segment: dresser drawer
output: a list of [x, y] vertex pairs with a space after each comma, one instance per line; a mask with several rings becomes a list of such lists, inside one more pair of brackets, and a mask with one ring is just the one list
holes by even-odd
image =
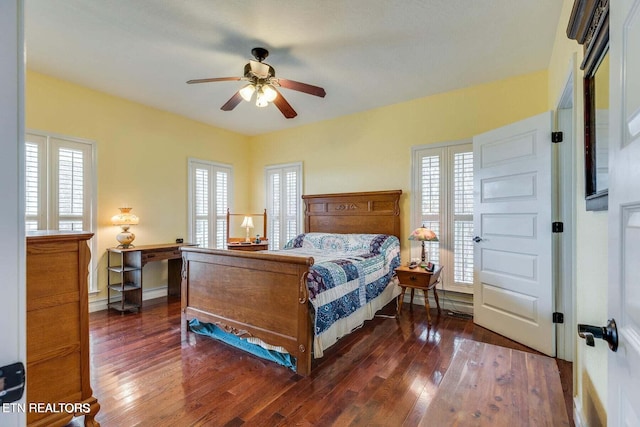
[[428, 288], [431, 277], [431, 274], [426, 274], [419, 271], [406, 271], [396, 270], [396, 274], [401, 285], [415, 287]]
[[172, 259], [177, 259], [181, 258], [181, 251], [178, 249], [170, 249], [166, 250], [162, 250], [152, 251], [145, 250], [142, 255], [142, 263], [143, 265], [148, 262], [165, 260]]

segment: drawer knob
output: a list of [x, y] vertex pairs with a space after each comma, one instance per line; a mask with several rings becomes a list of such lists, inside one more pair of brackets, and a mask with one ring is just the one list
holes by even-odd
[[417, 279], [417, 277], [415, 276], [410, 276], [410, 280], [412, 281], [416, 281]]

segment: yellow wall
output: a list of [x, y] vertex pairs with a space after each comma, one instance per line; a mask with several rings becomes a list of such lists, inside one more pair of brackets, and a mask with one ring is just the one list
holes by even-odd
[[[187, 158], [192, 157], [234, 164], [234, 209], [260, 211], [265, 207], [264, 165], [303, 161], [305, 194], [333, 192], [402, 189], [402, 228], [407, 235], [410, 228], [411, 147], [423, 144], [470, 139], [474, 135], [540, 113], [547, 108], [547, 72], [543, 71], [402, 103], [319, 123], [254, 137], [242, 136], [34, 72], [28, 71], [26, 112], [27, 128], [97, 141], [98, 223], [96, 272], [100, 289], [106, 288], [105, 249], [115, 244], [116, 228], [108, 222], [119, 206], [129, 203], [141, 220], [134, 230], [137, 245], [168, 242], [187, 234]], [[166, 283], [166, 269], [149, 263], [144, 269], [145, 289]], [[403, 258], [408, 259], [409, 245], [403, 242]], [[94, 298], [104, 298], [104, 292]], [[247, 161], [246, 152], [252, 153]]]
[[[110, 224], [110, 219], [123, 204], [129, 204], [140, 218], [140, 224], [131, 228], [136, 235], [135, 245], [173, 242], [178, 236], [187, 239], [187, 161], [189, 157], [232, 164], [234, 168], [234, 193], [235, 209], [248, 209], [248, 164], [245, 159], [249, 144], [247, 137], [213, 127], [162, 111], [37, 73], [28, 71], [26, 85], [26, 129], [92, 140], [97, 143], [97, 234], [97, 251], [93, 256], [101, 294], [93, 299], [105, 297], [106, 269], [105, 248], [116, 245], [115, 236], [120, 229]], [[144, 268], [144, 284], [146, 290], [166, 283], [166, 266], [152, 262]]]
[[[576, 167], [574, 180], [577, 188], [576, 201], [576, 240], [575, 244], [576, 318], [577, 323], [604, 325], [607, 320], [607, 276], [608, 272], [607, 229], [607, 212], [586, 212], [584, 194], [584, 134], [582, 78], [583, 74], [579, 67], [583, 57], [581, 46], [566, 37], [566, 29], [574, 0], [564, 0], [562, 14], [559, 21], [549, 72], [549, 109], [555, 109], [570, 71], [573, 67], [575, 100], [574, 106], [575, 132], [575, 157]], [[576, 355], [574, 359], [574, 390], [577, 409], [586, 425], [606, 425], [606, 413], [605, 406], [607, 399], [607, 345], [601, 345], [587, 348], [582, 340], [576, 336]], [[575, 56], [575, 65], [571, 62]]]
[[[408, 236], [410, 230], [411, 168], [411, 147], [423, 144], [471, 139], [475, 135], [540, 113], [548, 109], [547, 90], [547, 71], [533, 73], [372, 110], [324, 122], [258, 136], [252, 138], [252, 201], [254, 210], [264, 208], [265, 202], [264, 165], [303, 161], [304, 194], [318, 194], [351, 191], [367, 191], [401, 189], [402, 233]], [[403, 260], [409, 260], [409, 245], [402, 238]]]

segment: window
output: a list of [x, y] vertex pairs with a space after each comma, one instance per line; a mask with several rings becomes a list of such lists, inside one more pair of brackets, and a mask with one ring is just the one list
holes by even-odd
[[[423, 224], [434, 231], [439, 238], [439, 242], [426, 242], [429, 260], [435, 263], [447, 266], [443, 279], [445, 288], [468, 293], [472, 292], [473, 278], [473, 149], [470, 142], [422, 146], [413, 149], [413, 229]], [[412, 250], [412, 257], [417, 257], [420, 247], [416, 244]]]
[[[25, 170], [26, 174], [25, 191], [25, 231], [46, 230], [85, 231], [94, 232], [96, 228], [94, 214], [96, 209], [94, 193], [95, 175], [95, 162], [94, 149], [95, 143], [74, 138], [52, 135], [31, 131], [25, 134]], [[98, 291], [95, 287], [97, 282], [91, 273], [89, 280], [91, 291]], [[90, 243], [92, 252], [94, 252], [95, 238]], [[92, 271], [93, 273], [95, 264], [92, 256]]]
[[93, 207], [92, 197], [93, 179], [93, 143], [35, 133], [27, 133], [25, 138], [26, 164], [26, 230], [44, 230], [93, 231], [92, 217]]
[[267, 198], [268, 229], [269, 249], [280, 249], [291, 239], [302, 232], [301, 206], [302, 186], [302, 163], [286, 164], [265, 167], [267, 188], [266, 190]]
[[222, 249], [226, 248], [226, 215], [231, 203], [233, 168], [228, 165], [193, 159], [189, 159], [189, 233], [191, 241], [201, 246]]

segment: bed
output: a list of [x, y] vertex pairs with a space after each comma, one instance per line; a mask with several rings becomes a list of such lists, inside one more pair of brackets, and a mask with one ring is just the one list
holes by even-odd
[[[321, 357], [325, 349], [341, 337], [358, 327], [399, 294], [399, 288], [392, 272], [399, 263], [399, 238], [400, 227], [399, 206], [400, 190], [391, 191], [310, 195], [303, 196], [305, 233], [288, 243], [289, 249], [277, 251], [247, 252], [190, 247], [182, 247], [183, 266], [182, 275], [182, 306], [187, 323], [195, 320], [216, 325], [226, 332], [290, 355], [296, 360], [295, 371], [301, 375], [310, 375], [313, 356]], [[334, 254], [346, 255], [350, 261], [363, 261], [366, 266], [350, 266], [342, 271], [354, 270], [365, 271], [366, 283], [356, 280], [345, 286], [347, 290], [329, 291], [340, 295], [324, 300], [319, 291], [326, 286], [327, 270], [338, 269], [337, 265], [346, 261], [337, 261]], [[357, 294], [361, 304], [346, 305], [348, 313], [335, 322], [326, 322], [325, 309], [330, 308], [331, 301], [346, 300]], [[386, 271], [376, 272], [370, 270], [374, 255], [386, 258]], [[316, 263], [316, 259], [335, 263], [334, 267], [325, 267], [324, 273], [317, 269], [326, 262]], [[368, 245], [373, 249], [369, 256], [362, 249]], [[334, 252], [328, 255], [320, 249], [333, 248]], [[354, 286], [359, 286], [361, 292], [351, 293]], [[301, 249], [303, 254], [291, 255]]]

